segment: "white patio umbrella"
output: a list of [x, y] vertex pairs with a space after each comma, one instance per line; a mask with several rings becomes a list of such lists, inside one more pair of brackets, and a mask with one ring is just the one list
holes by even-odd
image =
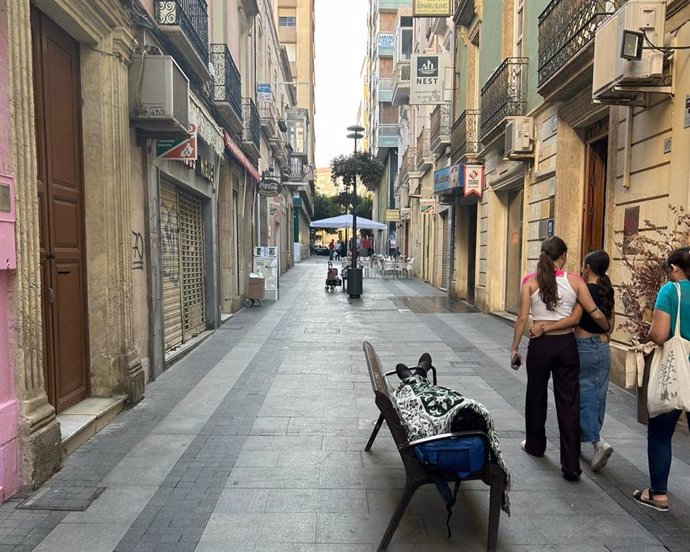
[[[332, 229], [343, 228], [352, 228], [352, 214], [345, 214], [339, 216], [313, 221], [310, 224], [311, 227], [318, 228], [328, 228]], [[382, 223], [365, 218], [357, 216], [357, 228], [360, 229], [383, 230], [387, 229], [387, 225]]]

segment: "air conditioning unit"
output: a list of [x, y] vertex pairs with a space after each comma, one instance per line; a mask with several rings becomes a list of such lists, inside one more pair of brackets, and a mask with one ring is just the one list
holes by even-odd
[[[635, 89], [640, 87], [658, 86], [662, 84], [664, 54], [649, 47], [649, 43], [663, 47], [665, 30], [666, 0], [629, 0], [597, 30], [595, 38], [592, 98], [597, 103], [628, 104], [635, 102], [641, 91]], [[641, 60], [622, 58], [623, 31], [631, 31], [644, 34]]]
[[517, 117], [509, 118], [506, 124], [504, 150], [506, 158], [514, 155], [521, 156], [530, 155], [533, 151], [533, 144], [534, 140], [533, 131], [534, 126], [532, 117], [521, 116]]
[[162, 135], [184, 135], [188, 133], [189, 121], [189, 81], [171, 56], [161, 55], [143, 55], [134, 59], [129, 69], [129, 91], [130, 117], [135, 127], [141, 130], [144, 134], [153, 136]]

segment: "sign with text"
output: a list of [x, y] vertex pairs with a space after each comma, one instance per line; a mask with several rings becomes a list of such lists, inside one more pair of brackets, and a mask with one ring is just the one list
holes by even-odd
[[413, 0], [413, 17], [447, 17], [452, 15], [452, 0]]
[[156, 152], [159, 159], [171, 160], [196, 161], [198, 153], [197, 142], [197, 126], [194, 124], [189, 124], [189, 136], [160, 139], [156, 140]]
[[272, 102], [273, 100], [272, 88], [270, 84], [265, 83], [257, 84], [257, 100], [263, 102]]
[[258, 184], [258, 192], [261, 196], [266, 197], [274, 197], [280, 194], [280, 184], [277, 180], [271, 179], [262, 179]]
[[420, 215], [431, 215], [435, 214], [435, 199], [420, 199]]
[[410, 104], [415, 105], [426, 105], [439, 104], [443, 103], [443, 85], [441, 59], [440, 55], [412, 54], [411, 60], [410, 99]]
[[464, 165], [464, 196], [475, 195], [481, 198], [483, 190], [484, 170], [484, 165]]
[[395, 222], [400, 220], [400, 210], [398, 209], [386, 209], [385, 217], [385, 221], [388, 222]]
[[402, 208], [400, 209], [400, 213], [401, 221], [406, 221], [411, 220], [411, 208], [407, 207], [409, 208]]

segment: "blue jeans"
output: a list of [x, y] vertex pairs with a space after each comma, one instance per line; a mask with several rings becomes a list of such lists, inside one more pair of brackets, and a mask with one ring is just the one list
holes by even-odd
[[[650, 477], [650, 489], [653, 494], [666, 495], [672, 456], [672, 438], [682, 410], [675, 410], [649, 419], [648, 428], [648, 458]], [[690, 414], [687, 422], [690, 429]]]
[[579, 377], [580, 393], [580, 429], [582, 442], [596, 442], [600, 440], [600, 431], [604, 421], [610, 369], [610, 348], [608, 342], [604, 342], [598, 337], [576, 338], [580, 361], [580, 373]]

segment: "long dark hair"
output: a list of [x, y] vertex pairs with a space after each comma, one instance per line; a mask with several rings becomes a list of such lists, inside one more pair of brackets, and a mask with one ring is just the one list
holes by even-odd
[[558, 291], [555, 273], [556, 269], [555, 261], [567, 252], [568, 249], [566, 243], [559, 237], [553, 236], [542, 243], [539, 259], [536, 272], [536, 277], [539, 287], [539, 293], [541, 298], [548, 310], [554, 310], [560, 299], [558, 295]]
[[690, 279], [690, 247], [684, 247], [672, 251], [668, 256], [663, 266], [668, 270], [671, 264], [678, 266], [686, 275], [687, 278]]
[[606, 273], [610, 264], [610, 257], [604, 250], [598, 250], [589, 253], [584, 258], [584, 264], [589, 266], [592, 271], [598, 278], [597, 284], [598, 284], [602, 301], [601, 310], [609, 320], [613, 313], [615, 304], [614, 299], [614, 290], [609, 277]]

